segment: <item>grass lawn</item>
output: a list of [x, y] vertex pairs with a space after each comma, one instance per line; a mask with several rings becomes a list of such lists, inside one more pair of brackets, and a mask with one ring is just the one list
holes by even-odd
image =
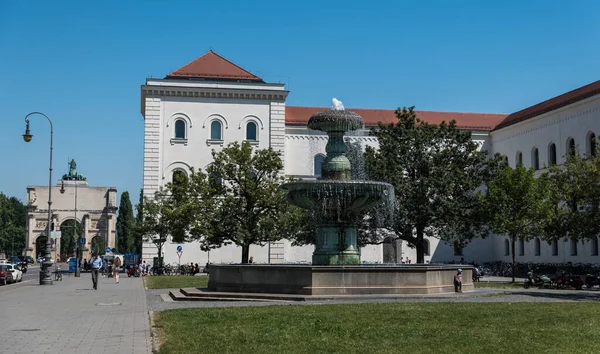
[[509, 283], [487, 282], [474, 282], [475, 288], [492, 288], [513, 289], [524, 289], [524, 286], [522, 282]]
[[210, 309], [176, 309], [157, 313], [157, 324], [162, 345], [159, 353], [395, 353], [523, 353], [527, 352], [578, 353], [598, 352], [600, 338], [597, 334], [600, 323], [600, 303], [397, 303], [281, 306]]
[[180, 288], [188, 288], [199, 287], [197, 288], [207, 287], [208, 280], [208, 276], [145, 276], [144, 278], [148, 289]]

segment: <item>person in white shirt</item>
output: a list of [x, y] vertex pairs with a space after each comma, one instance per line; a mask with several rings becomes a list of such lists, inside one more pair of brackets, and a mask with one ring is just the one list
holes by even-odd
[[94, 290], [97, 290], [98, 281], [98, 277], [99, 271], [102, 266], [102, 260], [98, 255], [98, 253], [94, 253], [92, 258], [90, 259], [89, 263], [91, 268], [93, 285]]

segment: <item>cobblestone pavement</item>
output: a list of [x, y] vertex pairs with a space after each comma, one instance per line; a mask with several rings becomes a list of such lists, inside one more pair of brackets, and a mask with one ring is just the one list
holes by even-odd
[[346, 300], [342, 299], [336, 300], [314, 301], [210, 301], [165, 301], [170, 290], [179, 290], [177, 289], [154, 289], [146, 291], [147, 303], [150, 311], [158, 311], [182, 308], [206, 308], [229, 307], [256, 306], [309, 305], [354, 303], [414, 302], [470, 302], [474, 303], [495, 302], [561, 302], [584, 301], [600, 301], [600, 290], [564, 290], [542, 289], [505, 289], [479, 288], [473, 291], [460, 294], [442, 294], [417, 296], [413, 295], [391, 298], [384, 297], [375, 299]]
[[113, 278], [99, 278], [98, 291], [92, 290], [92, 282], [90, 273], [82, 273], [80, 278], [66, 275], [52, 286], [40, 286], [36, 280], [5, 289], [1, 294], [0, 317], [4, 325], [0, 334], [1, 352], [4, 354], [19, 353], [152, 353], [152, 346], [145, 292], [141, 278], [133, 278], [121, 277], [120, 284], [115, 284]]

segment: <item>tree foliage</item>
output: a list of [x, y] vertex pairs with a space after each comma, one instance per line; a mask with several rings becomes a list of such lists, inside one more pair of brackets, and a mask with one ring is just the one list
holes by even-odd
[[548, 179], [544, 176], [536, 178], [534, 169], [527, 169], [519, 164], [516, 168], [506, 167], [502, 170], [489, 182], [486, 195], [486, 212], [489, 217], [489, 224], [493, 232], [509, 236], [511, 243], [511, 249], [513, 269], [515, 269], [515, 243], [517, 239], [527, 241], [542, 234], [545, 221], [552, 217], [552, 206], [550, 202]]
[[417, 249], [417, 263], [424, 263], [424, 236], [439, 238], [450, 243], [463, 243], [473, 238], [486, 236], [488, 232], [483, 212], [483, 198], [478, 190], [493, 175], [493, 171], [501, 165], [503, 161], [497, 156], [489, 160], [486, 151], [481, 151], [478, 143], [472, 140], [470, 131], [458, 129], [455, 122], [435, 124], [430, 124], [419, 119], [413, 107], [396, 110], [398, 121], [387, 125], [381, 124], [371, 133], [379, 139], [379, 150], [367, 146], [365, 157], [367, 174], [371, 179], [387, 182], [394, 186], [396, 201], [394, 209], [394, 220], [391, 229], [397, 237], [406, 241]]
[[134, 230], [135, 222], [132, 205], [128, 191], [126, 191], [121, 194], [120, 204], [116, 224], [118, 252], [125, 253], [131, 252], [134, 250], [135, 242]]
[[26, 206], [21, 201], [15, 197], [9, 197], [2, 193], [0, 193], [0, 253], [5, 252], [6, 254], [10, 253], [16, 255], [22, 254], [25, 247]]
[[600, 183], [600, 157], [596, 156], [584, 157], [578, 154], [568, 154], [565, 164], [550, 166], [544, 177], [548, 180], [552, 208], [544, 226], [544, 235], [548, 241], [567, 237], [574, 240], [584, 240], [596, 237], [600, 234]]
[[201, 241], [204, 248], [210, 248], [232, 243], [242, 248], [242, 263], [248, 263], [250, 245], [264, 245], [269, 241], [276, 241], [288, 236], [295, 231], [291, 227], [293, 218], [290, 207], [285, 198], [285, 194], [279, 187], [285, 180], [280, 174], [283, 166], [280, 156], [272, 148], [257, 150], [253, 150], [250, 144], [246, 142], [240, 144], [236, 142], [230, 144], [221, 151], [213, 151], [213, 162], [208, 165], [205, 174], [201, 171], [193, 171], [187, 185], [186, 203], [179, 205], [180, 216], [189, 226], [187, 232], [191, 238]]
[[143, 226], [144, 204], [144, 198], [143, 189], [140, 189], [139, 200], [136, 206], [136, 214], [134, 227], [133, 231], [134, 237], [134, 252], [141, 255], [143, 246], [143, 231], [142, 233]]

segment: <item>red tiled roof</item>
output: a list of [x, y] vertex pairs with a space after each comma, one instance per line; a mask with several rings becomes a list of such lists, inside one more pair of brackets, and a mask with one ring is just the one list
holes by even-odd
[[184, 66], [168, 74], [166, 78], [192, 78], [213, 79], [244, 80], [258, 82], [263, 82], [263, 80], [257, 76], [247, 71], [214, 52], [212, 50]]
[[[443, 121], [448, 122], [455, 120], [458, 127], [462, 129], [477, 130], [491, 130], [508, 116], [503, 114], [469, 113], [442, 112], [424, 111], [416, 111], [417, 117], [422, 120], [432, 124], [438, 124]], [[397, 122], [397, 118], [395, 114], [395, 110], [369, 109], [362, 109], [346, 108], [355, 112], [361, 116], [365, 122], [365, 126], [377, 126], [378, 121], [385, 124]], [[330, 108], [317, 107], [286, 106], [285, 115], [285, 123], [291, 125], [306, 125], [310, 117], [316, 113]]]
[[600, 94], [600, 80], [581, 87], [545, 101], [508, 115], [496, 128], [497, 129], [503, 128], [517, 123], [563, 107], [576, 102], [580, 101], [598, 94]]

